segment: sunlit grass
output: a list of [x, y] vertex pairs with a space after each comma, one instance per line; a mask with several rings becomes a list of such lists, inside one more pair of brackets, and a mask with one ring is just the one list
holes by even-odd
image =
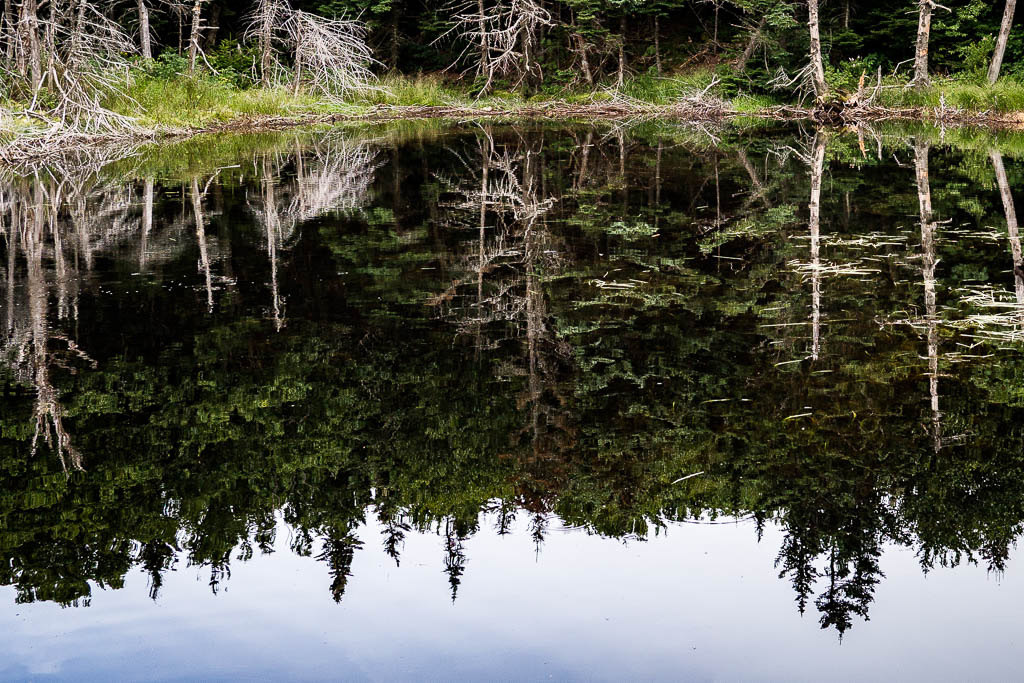
[[133, 117], [143, 126], [171, 127], [200, 127], [245, 116], [293, 115], [328, 111], [335, 107], [304, 95], [294, 93], [285, 87], [241, 89], [228, 83], [204, 76], [191, 77], [185, 76], [169, 79], [141, 75], [134, 78], [123, 95], [117, 96], [105, 104], [113, 111]]
[[[688, 97], [701, 92], [708, 88], [713, 81], [714, 75], [710, 69], [701, 69], [677, 75], [659, 77], [646, 74], [635, 77], [625, 82], [622, 91], [626, 96], [646, 103], [658, 105], [668, 105], [684, 97]], [[715, 87], [707, 92], [711, 95], [719, 95]]]
[[895, 83], [887, 83], [880, 92], [879, 99], [873, 104], [886, 107], [915, 107], [938, 108], [943, 106], [973, 112], [983, 112], [1006, 113], [1024, 110], [1024, 82], [1009, 78], [1005, 78], [992, 85], [984, 81], [947, 78], [935, 78], [929, 88], [918, 89]]

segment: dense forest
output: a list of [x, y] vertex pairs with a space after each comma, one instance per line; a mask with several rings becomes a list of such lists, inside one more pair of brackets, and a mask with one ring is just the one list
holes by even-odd
[[[88, 0], [6, 0], [3, 9], [3, 88], [13, 110], [24, 109], [97, 130], [127, 126], [134, 114], [126, 101], [145, 106], [146, 94], [131, 88], [139, 79], [209, 79], [236, 89], [278, 88], [326, 102], [359, 96], [386, 101], [379, 93], [381, 77], [434, 75], [441, 82], [475, 97], [516, 93], [519, 97], [556, 96], [607, 88], [648, 100], [660, 92], [659, 80], [697, 72], [712, 80], [719, 95], [760, 94], [781, 101], [863, 91], [866, 82], [877, 87], [924, 89], [936, 75], [981, 85], [1020, 73], [1024, 41], [1012, 29], [1015, 4], [962, 0], [943, 6], [927, 0], [796, 2], [784, 0], [125, 0], [116, 3]], [[966, 102], [980, 107], [1021, 108], [1004, 93], [988, 100]], [[184, 106], [195, 106], [195, 92]]]

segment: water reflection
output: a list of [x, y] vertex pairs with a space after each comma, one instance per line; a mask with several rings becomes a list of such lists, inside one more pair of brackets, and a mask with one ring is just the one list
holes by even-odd
[[[51, 169], [5, 180], [0, 198], [5, 242], [5, 391], [0, 448], [0, 581], [17, 587], [19, 600], [87, 604], [93, 584], [118, 587], [132, 566], [147, 570], [153, 598], [177, 563], [207, 567], [216, 593], [237, 563], [274, 547], [281, 514], [295, 554], [316, 556], [330, 568], [332, 599], [342, 601], [359, 549], [376, 542], [398, 563], [408, 534], [434, 534], [453, 600], [471, 563], [465, 543], [489, 519], [505, 534], [524, 518], [539, 553], [554, 519], [584, 531], [638, 542], [677, 522], [739, 517], [784, 530], [775, 567], [793, 586], [799, 611], [813, 604], [822, 626], [842, 633], [867, 615], [882, 576], [878, 560], [888, 543], [915, 548], [923, 570], [974, 561], [1002, 572], [1024, 521], [1021, 435], [1024, 275], [1010, 179], [1021, 171], [988, 141], [944, 145], [929, 131], [872, 131], [879, 153], [870, 155], [861, 135], [793, 132], [717, 137], [679, 127], [648, 125], [631, 128], [508, 127], [375, 129], [194, 142], [65, 175]], [[359, 537], [371, 517], [383, 538]]]

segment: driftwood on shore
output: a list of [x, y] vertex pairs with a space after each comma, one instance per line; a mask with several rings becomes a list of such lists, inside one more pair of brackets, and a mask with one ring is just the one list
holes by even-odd
[[1024, 126], [1024, 114], [1002, 114], [989, 111], [975, 112], [949, 107], [890, 108], [864, 103], [831, 102], [809, 108], [786, 105], [771, 107], [754, 112], [738, 112], [722, 100], [699, 93], [671, 104], [657, 105], [620, 97], [606, 101], [585, 103], [547, 102], [507, 108], [460, 106], [402, 106], [380, 105], [360, 113], [345, 112], [288, 116], [240, 117], [205, 127], [149, 130], [134, 128], [118, 133], [92, 134], [73, 132], [22, 136], [0, 147], [0, 165], [15, 166], [25, 163], [37, 163], [75, 151], [99, 148], [127, 148], [157, 142], [179, 140], [200, 135], [280, 130], [304, 126], [329, 125], [347, 122], [386, 122], [403, 120], [446, 119], [455, 121], [488, 120], [636, 121], [663, 120], [704, 126], [723, 123], [738, 117], [785, 121], [810, 121], [822, 125], [842, 126], [884, 121], [916, 121], [948, 126], [981, 126], [993, 128], [1018, 128]]

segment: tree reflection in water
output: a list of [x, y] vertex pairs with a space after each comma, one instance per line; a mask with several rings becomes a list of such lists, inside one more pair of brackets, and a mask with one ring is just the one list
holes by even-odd
[[[505, 534], [522, 513], [540, 553], [553, 523], [638, 542], [677, 522], [747, 516], [785, 531], [776, 568], [793, 586], [800, 611], [813, 603], [823, 627], [843, 633], [867, 614], [882, 575], [878, 561], [889, 544], [915, 548], [924, 570], [974, 561], [1002, 571], [1024, 521], [1021, 322], [1024, 285], [1012, 192], [1019, 165], [994, 149], [943, 145], [928, 131], [877, 133], [878, 156], [845, 134], [724, 135], [716, 145], [704, 132], [657, 124], [615, 128], [479, 127], [458, 131], [404, 124], [395, 127], [192, 142], [66, 173], [38, 170], [4, 180], [0, 199], [5, 251], [5, 393], [0, 448], [1, 582], [17, 587], [19, 600], [87, 604], [93, 585], [119, 587], [133, 566], [147, 571], [153, 598], [176, 563], [208, 567], [214, 592], [229, 578], [232, 564], [272, 549], [280, 518], [288, 525], [292, 550], [329, 565], [332, 598], [343, 600], [368, 517], [379, 520], [385, 551], [399, 564], [408, 534], [434, 533], [453, 600], [472, 562], [465, 544], [488, 518]], [[980, 291], [1000, 306], [995, 316], [978, 297]]]

